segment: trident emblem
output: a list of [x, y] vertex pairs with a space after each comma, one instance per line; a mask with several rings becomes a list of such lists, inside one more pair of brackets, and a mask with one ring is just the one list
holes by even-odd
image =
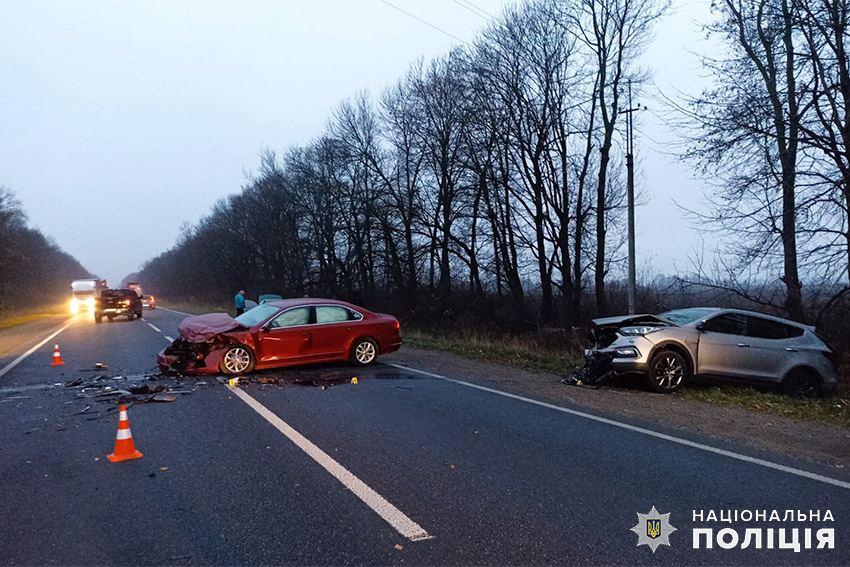
[[646, 519], [646, 536], [652, 539], [657, 539], [661, 534], [661, 519]]

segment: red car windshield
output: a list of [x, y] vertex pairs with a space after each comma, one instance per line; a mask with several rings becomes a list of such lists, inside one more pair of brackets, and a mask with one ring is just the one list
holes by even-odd
[[247, 327], [252, 327], [261, 323], [270, 317], [279, 310], [279, 308], [271, 305], [260, 305], [246, 311], [241, 315], [235, 318], [236, 321]]

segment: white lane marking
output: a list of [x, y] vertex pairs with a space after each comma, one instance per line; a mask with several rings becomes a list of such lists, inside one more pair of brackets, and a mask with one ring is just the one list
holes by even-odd
[[739, 460], [821, 482], [850, 490], [850, 482], [847, 482], [757, 458], [661, 433], [648, 429], [574, 410], [475, 384], [459, 380], [393, 363], [384, 363], [390, 366], [455, 383], [461, 385], [510, 398], [580, 417], [592, 420], [679, 444]]
[[162, 332], [159, 328], [150, 323], [147, 324], [151, 327], [151, 328], [157, 332]]
[[0, 369], [0, 379], [3, 376], [43, 345], [47, 343], [66, 329], [73, 324], [75, 318], [71, 318], [66, 324], [37, 344], [21, 355], [2, 369]]
[[237, 387], [227, 386], [227, 388], [241, 399], [330, 473], [403, 536], [412, 541], [418, 541], [433, 538], [425, 530], [327, 454], [248, 394]]
[[168, 311], [174, 313], [190, 316], [191, 314], [180, 311], [169, 309], [163, 307], [159, 307], [156, 309], [161, 309], [165, 311]]
[[174, 339], [172, 337], [165, 335], [164, 337], [167, 341], [172, 342], [174, 342]]

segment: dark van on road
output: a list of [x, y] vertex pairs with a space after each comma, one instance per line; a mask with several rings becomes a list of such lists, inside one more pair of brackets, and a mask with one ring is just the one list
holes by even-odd
[[100, 297], [95, 299], [94, 314], [95, 323], [100, 323], [105, 315], [111, 322], [117, 316], [125, 316], [130, 320], [142, 317], [142, 300], [134, 289], [107, 289], [103, 291]]

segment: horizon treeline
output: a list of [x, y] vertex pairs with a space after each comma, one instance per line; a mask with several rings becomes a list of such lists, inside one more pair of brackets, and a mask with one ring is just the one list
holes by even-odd
[[[537, 0], [510, 7], [471, 43], [431, 61], [417, 61], [395, 85], [376, 95], [365, 92], [338, 104], [320, 137], [279, 154], [266, 148], [242, 192], [221, 200], [195, 226], [187, 225], [173, 248], [146, 263], [138, 275], [147, 288], [170, 298], [220, 302], [238, 291], [337, 297], [435, 322], [464, 314], [491, 324], [570, 324], [623, 309], [626, 174], [623, 141], [629, 87], [636, 96], [645, 91], [649, 78], [637, 61], [670, 4], [665, 0]], [[712, 5], [718, 23], [708, 31], [724, 43], [726, 52], [704, 62], [716, 85], [676, 110], [686, 130], [682, 155], [712, 177], [707, 193], [713, 207], [700, 212], [699, 223], [720, 230], [723, 259], [698, 266], [678, 284], [702, 286], [797, 319], [805, 319], [815, 297], [804, 296], [802, 272], [840, 297], [850, 276], [850, 154], [847, 149], [850, 138], [850, 68], [843, 46], [849, 0], [723, 0]], [[674, 307], [692, 297], [684, 292], [666, 300], [653, 293], [653, 307]]]
[[65, 252], [54, 242], [43, 235], [39, 230], [28, 226], [26, 214], [12, 191], [0, 185], [0, 316], [35, 307], [52, 307], [58, 303], [67, 301], [70, 295], [70, 283], [75, 279], [91, 277], [89, 272], [73, 257]]
[[429, 62], [417, 61], [395, 85], [375, 97], [365, 92], [341, 103], [329, 119], [325, 133], [305, 146], [291, 148], [281, 155], [267, 148], [260, 156], [260, 167], [240, 193], [217, 202], [208, 216], [184, 230], [175, 247], [144, 265], [138, 277], [164, 296], [218, 301], [240, 289], [295, 295], [325, 295], [412, 311], [423, 309], [443, 317], [481, 302], [509, 313], [523, 313], [543, 322], [575, 320], [589, 310], [604, 312], [608, 310], [608, 273], [621, 268], [625, 188], [624, 155], [617, 149], [624, 89], [629, 80], [637, 92], [645, 78], [635, 62], [669, 3], [661, 0], [620, 0], [565, 2], [546, 0], [511, 6], [472, 43]]

